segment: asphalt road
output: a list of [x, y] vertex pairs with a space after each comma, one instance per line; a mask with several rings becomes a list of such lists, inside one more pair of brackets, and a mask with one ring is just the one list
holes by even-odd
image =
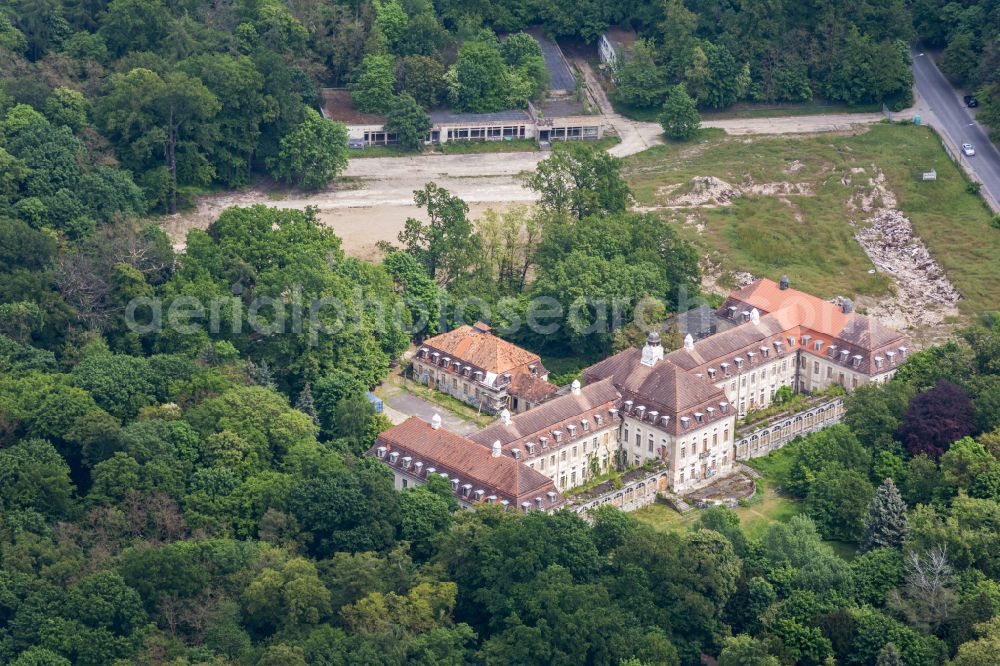
[[[963, 165], [972, 170], [995, 201], [1000, 201], [1000, 153], [989, 140], [986, 133], [965, 106], [960, 93], [954, 89], [941, 72], [929, 54], [920, 55], [922, 51], [913, 51], [913, 70], [917, 90], [935, 117], [934, 127], [951, 143]], [[972, 143], [977, 154], [968, 158], [959, 152], [962, 143]]]

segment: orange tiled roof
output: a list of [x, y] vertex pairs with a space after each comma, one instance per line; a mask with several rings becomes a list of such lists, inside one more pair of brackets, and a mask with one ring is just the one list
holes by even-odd
[[478, 323], [474, 326], [464, 325], [451, 331], [437, 335], [424, 341], [422, 345], [466, 364], [496, 374], [513, 373], [525, 368], [529, 364], [538, 364], [538, 374], [543, 376], [548, 373], [542, 368], [539, 356], [494, 335], [486, 324]]

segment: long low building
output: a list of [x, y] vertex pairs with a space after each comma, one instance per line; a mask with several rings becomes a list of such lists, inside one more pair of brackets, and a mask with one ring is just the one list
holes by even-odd
[[[425, 140], [426, 144], [441, 144], [457, 141], [491, 141], [536, 140], [541, 143], [564, 140], [596, 140], [603, 136], [602, 115], [585, 113], [585, 105], [570, 98], [548, 100], [537, 106], [529, 103], [528, 109], [513, 109], [490, 113], [454, 113], [443, 109], [429, 112], [431, 125]], [[360, 113], [353, 106], [349, 92], [345, 89], [323, 89], [322, 94], [323, 104], [321, 111], [323, 117], [345, 124], [348, 131], [349, 142], [354, 148], [378, 145], [391, 145], [399, 141], [395, 135], [385, 131], [386, 117], [379, 114]]]

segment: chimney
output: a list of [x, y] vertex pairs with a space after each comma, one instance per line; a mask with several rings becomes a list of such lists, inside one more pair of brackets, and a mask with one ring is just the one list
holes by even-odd
[[691, 352], [694, 350], [694, 342], [693, 338], [690, 334], [686, 334], [684, 341], [684, 347], [686, 351]]
[[842, 301], [842, 313], [847, 314], [852, 313], [854, 308], [852, 300], [848, 298], [844, 298]]
[[440, 429], [442, 423], [442, 419], [439, 413], [435, 413], [432, 418], [431, 423], [431, 427], [435, 430]]
[[787, 290], [789, 287], [789, 279], [787, 275], [783, 275], [780, 279], [779, 284], [779, 290]]
[[501, 422], [506, 426], [511, 425], [512, 421], [511, 412], [506, 408], [501, 411], [500, 418]]
[[753, 325], [760, 325], [760, 313], [757, 308], [753, 308], [750, 313], [750, 320]]
[[502, 445], [500, 441], [496, 440], [492, 446], [492, 457], [497, 458], [501, 457], [502, 451]]
[[571, 385], [571, 391], [573, 395], [581, 395], [581, 385], [579, 380], [574, 380]]

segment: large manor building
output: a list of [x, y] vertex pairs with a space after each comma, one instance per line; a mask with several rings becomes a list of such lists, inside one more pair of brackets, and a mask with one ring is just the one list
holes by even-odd
[[[650, 460], [662, 461], [668, 469], [669, 490], [683, 495], [731, 474], [738, 454], [734, 441], [737, 421], [753, 410], [767, 408], [781, 386], [796, 392], [817, 392], [837, 384], [850, 391], [865, 383], [888, 381], [908, 354], [906, 336], [854, 311], [850, 300], [833, 303], [791, 288], [784, 277], [778, 284], [765, 278], [731, 294], [715, 313], [718, 332], [696, 341], [689, 333], [682, 348], [666, 354], [657, 333], [650, 334], [643, 349], [628, 349], [583, 370], [584, 386], [575, 381], [568, 391], [540, 390], [533, 403], [513, 403], [510, 389], [518, 375], [528, 377], [534, 385], [548, 384], [539, 357], [495, 337], [486, 326], [463, 327], [424, 342], [413, 363], [416, 375], [455, 395], [484, 395], [501, 412], [498, 422], [468, 437], [448, 433], [449, 449], [426, 445], [426, 438], [442, 439], [440, 428], [415, 426], [412, 419], [383, 433], [369, 451], [393, 468], [399, 486], [420, 481], [391, 458], [395, 451], [421, 463], [421, 469], [447, 469], [459, 500], [471, 505], [479, 496], [501, 498], [521, 509], [552, 509], [564, 503], [561, 494], [613, 465], [639, 465]], [[523, 468], [526, 475], [487, 473], [483, 469]], [[467, 452], [477, 462], [465, 464], [457, 451]]]

